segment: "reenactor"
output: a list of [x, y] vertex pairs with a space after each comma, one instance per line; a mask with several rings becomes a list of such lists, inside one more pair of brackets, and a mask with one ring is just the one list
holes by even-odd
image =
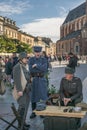
[[[32, 110], [36, 109], [36, 103], [40, 102], [40, 100], [46, 101], [47, 99], [47, 80], [45, 74], [47, 73], [48, 69], [48, 65], [47, 60], [46, 58], [41, 56], [41, 53], [42, 47], [38, 46], [34, 46], [34, 52], [35, 56], [31, 58], [30, 57], [29, 64], [29, 68], [32, 78], [32, 83], [31, 98], [32, 106]], [[30, 117], [31, 118], [37, 117], [36, 116], [36, 115], [33, 111]]]

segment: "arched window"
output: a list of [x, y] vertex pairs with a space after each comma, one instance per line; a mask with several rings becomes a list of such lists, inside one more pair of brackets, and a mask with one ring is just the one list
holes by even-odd
[[77, 20], [75, 23], [75, 31], [77, 31]]
[[81, 19], [79, 22], [79, 31], [81, 28]]

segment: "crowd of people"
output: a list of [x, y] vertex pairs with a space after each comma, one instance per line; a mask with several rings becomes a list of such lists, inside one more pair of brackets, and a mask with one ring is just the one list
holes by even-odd
[[[26, 52], [21, 52], [17, 58], [17, 56], [15, 52], [12, 57], [6, 57], [5, 60], [4, 64], [5, 68], [6, 78], [10, 83], [14, 84], [14, 89], [12, 90], [15, 90], [16, 98], [18, 105], [19, 105], [18, 110], [20, 117], [21, 121], [19, 122], [18, 123], [18, 128], [21, 128], [23, 125], [23, 130], [27, 130], [28, 129], [30, 125], [25, 123], [24, 121], [24, 125], [22, 124], [22, 120], [26, 119], [27, 111], [29, 106], [30, 100], [32, 104], [32, 113], [30, 117], [31, 118], [35, 118], [36, 116], [36, 115], [33, 111], [36, 109], [42, 110], [46, 108], [44, 107], [48, 98], [48, 83], [46, 75], [47, 75], [49, 66], [50, 66], [50, 57], [47, 56], [45, 52], [40, 52], [42, 51], [42, 47], [38, 46], [34, 46], [33, 50], [34, 52], [34, 56], [29, 58]], [[69, 63], [65, 69], [65, 75], [62, 79], [60, 85], [60, 95], [61, 105], [64, 106], [75, 106], [76, 103], [81, 102], [83, 96], [82, 95], [82, 83], [80, 79], [80, 78], [74, 76], [74, 72], [75, 73], [78, 59], [73, 53], [69, 53]], [[2, 57], [0, 57], [0, 64], [1, 66]], [[42, 105], [42, 106], [40, 104], [40, 106], [38, 105], [41, 101]], [[61, 61], [61, 59], [59, 56], [59, 61]]]

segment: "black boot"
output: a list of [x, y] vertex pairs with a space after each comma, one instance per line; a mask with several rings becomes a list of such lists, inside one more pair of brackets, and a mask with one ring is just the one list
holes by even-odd
[[31, 115], [30, 114], [30, 119], [32, 119], [36, 117], [36, 115], [33, 111]]
[[[22, 122], [23, 124], [23, 120], [25, 109], [26, 108], [22, 108], [18, 110], [20, 118], [19, 119], [18, 124], [18, 128], [21, 128]], [[29, 124], [25, 123], [25, 122], [24, 120], [23, 130], [27, 130], [30, 126]]]

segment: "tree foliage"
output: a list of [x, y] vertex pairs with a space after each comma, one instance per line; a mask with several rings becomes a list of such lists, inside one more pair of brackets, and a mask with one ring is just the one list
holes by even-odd
[[14, 39], [10, 39], [5, 36], [0, 36], [0, 52], [5, 52], [3, 53], [7, 52], [5, 53], [11, 53], [15, 52], [20, 53], [18, 52], [26, 51], [27, 53], [31, 53], [32, 51], [31, 46], [29, 44], [18, 41], [20, 40]]

